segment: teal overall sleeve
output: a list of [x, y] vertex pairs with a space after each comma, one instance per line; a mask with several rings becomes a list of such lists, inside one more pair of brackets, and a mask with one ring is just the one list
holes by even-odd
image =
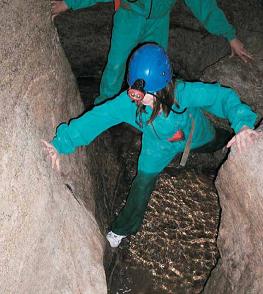
[[93, 141], [96, 137], [104, 131], [111, 127], [120, 123], [125, 122], [132, 124], [135, 124], [134, 121], [136, 109], [135, 105], [131, 103], [126, 93], [124, 93], [119, 96], [113, 100], [103, 104], [102, 106], [95, 107], [78, 118], [72, 119], [68, 124], [64, 123], [58, 126], [55, 137], [51, 142], [58, 152], [60, 154], [66, 154], [73, 153], [77, 147], [87, 145]]
[[113, 2], [113, 0], [64, 0], [64, 1], [70, 9], [71, 9], [75, 10], [89, 7], [95, 5], [96, 3], [100, 3]]
[[217, 83], [216, 84], [212, 84], [200, 82], [179, 82], [176, 88], [176, 97], [181, 107], [200, 107], [214, 115], [220, 118], [228, 119], [235, 133], [238, 133], [243, 126], [247, 126], [253, 129], [255, 124], [257, 115], [253, 112], [249, 106], [241, 102], [238, 94], [234, 90], [230, 88], [224, 87]]
[[194, 15], [204, 26], [209, 33], [216, 35], [225, 37], [229, 41], [233, 40], [236, 36], [236, 32], [234, 27], [229, 24], [224, 13], [217, 5], [216, 0], [185, 0], [186, 5], [190, 8]]

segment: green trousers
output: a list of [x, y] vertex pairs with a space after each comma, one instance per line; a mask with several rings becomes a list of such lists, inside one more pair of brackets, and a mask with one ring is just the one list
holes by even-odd
[[142, 224], [145, 212], [158, 175], [138, 173], [133, 182], [131, 188], [127, 201], [124, 208], [120, 212], [118, 216], [112, 225], [112, 231], [119, 235], [128, 235], [135, 234], [139, 229]]
[[[151, 157], [151, 161], [158, 161], [158, 156], [162, 153], [160, 148], [160, 152], [156, 152], [152, 153], [152, 150], [147, 150], [141, 153], [139, 161], [139, 169], [138, 173], [133, 182], [128, 196], [127, 201], [124, 207], [120, 212], [116, 219], [111, 226], [111, 230], [115, 233], [119, 235], [128, 235], [135, 234], [140, 228], [142, 224], [145, 212], [152, 192], [159, 174], [168, 164], [164, 162], [159, 161], [159, 172], [154, 173], [142, 172], [144, 159], [147, 160], [147, 152]], [[230, 139], [231, 136], [229, 132], [223, 129], [216, 129], [215, 138], [210, 142], [200, 147], [193, 150], [195, 152], [207, 153], [211, 153], [216, 151], [224, 147]], [[151, 155], [155, 153], [155, 158]], [[156, 148], [155, 144], [152, 149]], [[155, 168], [157, 170], [156, 165]]]
[[114, 16], [110, 50], [108, 56], [107, 64], [102, 75], [100, 86], [100, 96], [95, 99], [95, 104], [98, 104], [109, 98], [113, 97], [119, 93], [123, 82], [126, 69], [126, 64], [129, 56], [134, 48], [140, 44], [146, 42], [156, 42], [167, 50], [168, 44], [169, 24], [170, 14], [160, 18], [148, 19], [133, 12], [120, 7]]

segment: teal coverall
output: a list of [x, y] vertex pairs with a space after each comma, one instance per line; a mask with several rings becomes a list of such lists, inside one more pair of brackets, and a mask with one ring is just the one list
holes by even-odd
[[[101, 133], [112, 126], [125, 122], [138, 129], [142, 132], [142, 146], [138, 162], [137, 174], [132, 184], [130, 192], [126, 204], [112, 225], [112, 231], [117, 234], [122, 235], [126, 235], [135, 234], [141, 226], [146, 208], [152, 191], [158, 175], [170, 162], [176, 155], [183, 152], [192, 124], [192, 118], [195, 122], [195, 127], [192, 140], [191, 149], [205, 145], [213, 140], [215, 136], [215, 129], [213, 125], [204, 114], [202, 110], [207, 111], [221, 118], [228, 119], [236, 134], [245, 125], [253, 129], [256, 119], [256, 114], [245, 104], [241, 103], [238, 95], [232, 89], [223, 87], [218, 84], [207, 84], [200, 82], [187, 82], [179, 81], [176, 85], [175, 92], [175, 96], [180, 106], [178, 109], [174, 104], [173, 108], [180, 111], [187, 108], [183, 114], [176, 114], [171, 111], [167, 118], [162, 112], [157, 116], [151, 124], [146, 123], [150, 117], [152, 110], [149, 106], [146, 106], [146, 113], [142, 114], [143, 125], [140, 128], [136, 122], [136, 104], [131, 101], [126, 92], [123, 92], [114, 99], [92, 109], [77, 119], [72, 119], [69, 124], [63, 123], [57, 129], [56, 135], [52, 142], [53, 145], [60, 154], [66, 154], [73, 153], [77, 147], [89, 144]], [[185, 136], [184, 140], [173, 142], [168, 141], [178, 130], [182, 130]]]
[[[96, 98], [95, 103], [97, 104], [108, 98], [113, 97], [119, 93], [123, 82], [127, 60], [131, 52], [138, 44], [146, 42], [155, 42], [167, 50], [168, 44], [170, 13], [176, 0], [138, 0], [132, 3], [127, 0], [122, 0], [120, 7], [114, 16], [112, 33], [110, 51], [109, 51], [107, 63], [102, 76], [100, 86], [100, 96]], [[195, 16], [204, 26], [212, 34], [225, 37], [229, 41], [235, 38], [235, 29], [228, 22], [222, 10], [218, 8], [216, 0], [184, 0], [186, 5], [189, 7]], [[64, 0], [70, 9], [74, 10], [91, 6], [99, 2], [112, 2], [112, 0]]]

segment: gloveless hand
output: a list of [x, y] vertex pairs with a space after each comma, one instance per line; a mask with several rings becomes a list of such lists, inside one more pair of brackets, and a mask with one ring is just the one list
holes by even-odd
[[234, 57], [232, 56], [236, 55], [246, 63], [252, 60], [253, 60], [253, 58], [251, 54], [246, 50], [244, 45], [239, 39], [235, 38], [229, 42], [230, 44], [231, 49], [231, 53], [230, 57]]
[[57, 15], [66, 11], [69, 9], [67, 5], [64, 1], [58, 0], [51, 0], [51, 9], [52, 19], [54, 19]]
[[261, 135], [260, 133], [246, 126], [245, 126], [228, 142], [227, 147], [228, 148], [233, 147], [231, 146], [236, 145], [238, 152], [241, 153], [245, 151], [249, 145], [253, 144], [254, 140]]
[[57, 151], [53, 145], [44, 140], [41, 140], [44, 146], [44, 150], [47, 154], [48, 159], [52, 160], [51, 161], [52, 167], [52, 169], [58, 170], [56, 171], [60, 172], [60, 164], [59, 155]]

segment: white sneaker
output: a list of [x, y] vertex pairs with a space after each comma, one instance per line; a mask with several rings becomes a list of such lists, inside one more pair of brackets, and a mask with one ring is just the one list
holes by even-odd
[[106, 238], [109, 242], [111, 247], [114, 248], [118, 247], [121, 242], [123, 238], [128, 237], [126, 236], [120, 235], [113, 233], [115, 232], [109, 231], [106, 236]]

